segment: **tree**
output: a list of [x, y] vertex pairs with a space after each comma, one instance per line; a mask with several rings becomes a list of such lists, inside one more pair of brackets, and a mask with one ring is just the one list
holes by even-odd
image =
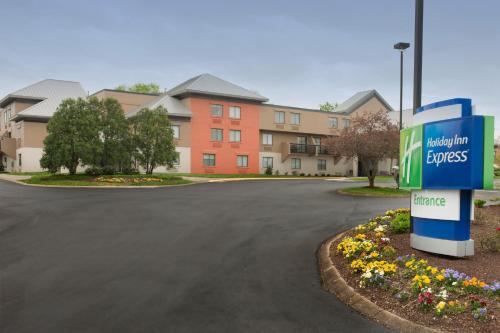
[[320, 104], [319, 106], [321, 111], [329, 112], [333, 112], [338, 106], [338, 103], [332, 104], [327, 101], [323, 104]]
[[99, 163], [101, 167], [110, 166], [114, 167], [116, 169], [121, 169], [124, 167], [129, 167], [131, 162], [130, 153], [130, 138], [128, 124], [121, 106], [117, 100], [112, 98], [107, 98], [99, 102], [101, 105], [100, 112], [100, 120], [102, 147], [102, 151]]
[[391, 122], [386, 112], [381, 111], [377, 112], [366, 112], [352, 119], [352, 126], [343, 129], [340, 135], [329, 139], [327, 143], [328, 148], [334, 155], [352, 158], [357, 158], [361, 163], [364, 172], [368, 175], [369, 187], [374, 187], [374, 183], [375, 177], [378, 172], [378, 163], [383, 160], [389, 158], [397, 158], [399, 151], [399, 130], [397, 125]]
[[176, 157], [175, 147], [173, 141], [173, 133], [170, 122], [167, 115], [167, 111], [164, 107], [160, 106], [154, 109], [145, 108], [140, 111], [131, 119], [132, 135], [132, 141], [135, 148], [134, 152], [134, 156], [142, 167], [145, 169], [147, 174], [152, 174], [156, 166], [165, 165], [172, 167]]
[[81, 98], [76, 99], [67, 99], [62, 102], [47, 125], [47, 130], [48, 134], [44, 141], [44, 151], [40, 163], [42, 167], [48, 169], [52, 172], [56, 172], [61, 167], [66, 167], [72, 175], [76, 173], [77, 168], [79, 164], [94, 164], [97, 156], [98, 156], [102, 147], [99, 137], [99, 103], [96, 98], [88, 101]]
[[137, 83], [131, 86], [124, 85], [122, 84], [115, 88], [115, 90], [132, 92], [143, 93], [160, 93], [160, 88], [158, 84], [154, 83]]

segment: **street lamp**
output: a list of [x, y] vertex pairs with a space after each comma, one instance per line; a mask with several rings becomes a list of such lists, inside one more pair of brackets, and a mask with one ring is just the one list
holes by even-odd
[[404, 50], [410, 47], [410, 43], [400, 42], [394, 45], [394, 49], [399, 50], [400, 52], [400, 119], [399, 126], [400, 132], [402, 129], [402, 116], [403, 108], [402, 110], [403, 88], [403, 54]]

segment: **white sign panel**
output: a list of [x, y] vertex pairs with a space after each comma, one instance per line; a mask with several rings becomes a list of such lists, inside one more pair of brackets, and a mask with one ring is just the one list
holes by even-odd
[[460, 190], [412, 190], [411, 197], [411, 215], [415, 217], [434, 219], [460, 221]]

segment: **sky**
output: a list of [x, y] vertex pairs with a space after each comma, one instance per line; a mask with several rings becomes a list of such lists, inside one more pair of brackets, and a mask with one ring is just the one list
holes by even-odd
[[[104, 88], [114, 88], [120, 84], [133, 84], [137, 82], [156, 82], [164, 89], [168, 89], [198, 74], [209, 73], [255, 91], [269, 98], [271, 103], [314, 108], [326, 101], [340, 103], [358, 91], [376, 88], [395, 109], [399, 109], [399, 52], [393, 49], [395, 42], [411, 42], [411, 47], [405, 53], [403, 107], [412, 108], [414, 0], [276, 1], [272, 0], [148, 1], [110, 1], [0, 0], [2, 16], [0, 23], [0, 97], [45, 78], [79, 81], [90, 94]], [[496, 133], [500, 134], [500, 114], [498, 97], [500, 93], [500, 25], [498, 21], [500, 1], [426, 0], [424, 11], [423, 79], [422, 104], [457, 97], [471, 97], [478, 113], [496, 115]]]

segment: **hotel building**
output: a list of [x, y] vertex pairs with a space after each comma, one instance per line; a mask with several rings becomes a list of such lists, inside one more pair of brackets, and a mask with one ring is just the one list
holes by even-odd
[[[161, 105], [167, 109], [173, 128], [178, 159], [174, 168], [158, 167], [155, 172], [238, 174], [264, 173], [267, 167], [271, 167], [274, 173], [284, 174], [327, 175], [358, 175], [358, 164], [356, 160], [331, 155], [325, 144], [326, 138], [338, 135], [344, 127], [350, 126], [351, 117], [365, 112], [394, 111], [376, 90], [358, 92], [337, 107], [334, 112], [272, 104], [264, 96], [209, 74], [202, 74], [186, 81], [162, 94], [145, 94], [104, 89], [91, 95], [100, 98], [115, 98], [122, 106], [126, 117], [131, 117], [145, 107], [153, 108]], [[86, 97], [85, 92], [79, 83], [55, 80], [44, 80], [10, 94], [0, 100], [0, 159], [7, 171], [40, 171], [39, 161], [42, 155], [47, 123], [61, 101], [66, 98]], [[380, 166], [380, 173], [389, 173], [391, 162], [382, 162]]]

